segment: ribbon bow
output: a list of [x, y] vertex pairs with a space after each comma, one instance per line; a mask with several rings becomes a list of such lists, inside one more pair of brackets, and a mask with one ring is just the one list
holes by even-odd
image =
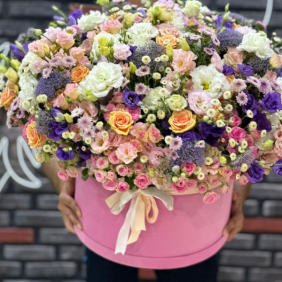
[[[124, 223], [119, 232], [117, 241], [116, 245], [115, 254], [120, 253], [124, 254], [126, 250], [127, 245], [133, 243], [137, 241], [142, 230], [146, 231], [145, 220], [146, 218], [149, 223], [154, 223], [157, 219], [159, 211], [156, 202], [154, 198], [157, 198], [161, 200], [169, 211], [173, 210], [173, 197], [169, 194], [165, 192], [154, 187], [150, 187], [142, 191], [141, 189], [137, 190], [136, 189], [130, 190], [124, 193], [120, 193], [116, 192], [108, 198], [106, 200], [107, 205], [110, 207], [113, 214], [119, 214], [123, 209], [128, 202], [131, 201], [130, 206], [125, 219]], [[149, 217], [150, 211], [152, 211], [152, 215], [153, 216]], [[131, 233], [129, 237], [129, 235], [131, 228]]]

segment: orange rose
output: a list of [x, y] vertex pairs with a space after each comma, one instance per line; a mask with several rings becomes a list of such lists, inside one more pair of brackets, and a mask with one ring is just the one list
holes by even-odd
[[158, 36], [156, 38], [156, 42], [160, 44], [161, 45], [166, 48], [168, 44], [170, 44], [172, 48], [176, 48], [179, 44], [179, 39], [176, 37], [172, 35], [166, 35], [164, 36], [160, 36], [162, 37]]
[[181, 111], [175, 111], [169, 119], [169, 121], [168, 121], [171, 126], [170, 128], [173, 132], [178, 133], [182, 133], [193, 128], [195, 126], [196, 122], [196, 115], [193, 115], [191, 111], [187, 110], [183, 110]]
[[35, 128], [36, 124], [35, 121], [31, 121], [31, 123], [27, 126], [26, 131], [26, 135], [28, 140], [28, 144], [30, 145], [32, 149], [34, 148], [38, 148], [43, 146], [47, 139], [44, 135], [41, 135], [37, 133]]
[[71, 74], [71, 78], [73, 82], [77, 83], [81, 81], [88, 75], [89, 71], [89, 70], [86, 66], [82, 65], [80, 65], [72, 69]]
[[110, 124], [112, 129], [116, 131], [118, 134], [127, 135], [128, 135], [129, 131], [133, 126], [132, 127], [133, 121], [132, 117], [128, 112], [122, 111], [112, 111], [110, 114], [108, 123]]
[[0, 100], [0, 107], [5, 107], [5, 110], [8, 110], [10, 106], [14, 99], [15, 98], [18, 96], [8, 88], [5, 88], [2, 92]]

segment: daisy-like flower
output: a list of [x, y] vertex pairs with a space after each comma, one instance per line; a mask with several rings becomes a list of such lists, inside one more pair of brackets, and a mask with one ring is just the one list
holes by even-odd
[[19, 108], [20, 102], [20, 98], [18, 97], [16, 97], [13, 101], [10, 107], [11, 110], [15, 111]]
[[213, 48], [209, 48], [205, 47], [204, 50], [205, 53], [212, 56], [215, 52], [215, 49]]
[[266, 79], [260, 79], [260, 83], [261, 83], [259, 90], [261, 92], [266, 95], [267, 94], [271, 92], [271, 90], [272, 90], [270, 81]]
[[84, 129], [82, 136], [82, 137], [84, 140], [88, 138], [94, 138], [96, 134], [95, 133], [89, 126], [88, 128]]
[[24, 111], [20, 110], [18, 110], [16, 116], [18, 119], [22, 119], [25, 115]]
[[214, 45], [219, 46], [220, 44], [220, 43], [219, 39], [215, 36], [213, 35], [211, 38]]
[[125, 78], [123, 78], [123, 81], [121, 87], [123, 88], [131, 81], [129, 79]]
[[146, 95], [148, 94], [150, 89], [149, 88], [149, 87], [142, 83], [138, 83], [137, 85], [136, 83], [135, 90], [136, 94], [141, 95]]
[[231, 89], [235, 91], [236, 92], [240, 92], [244, 90], [245, 88], [246, 90], [246, 85], [244, 81], [245, 80], [240, 79], [236, 79], [232, 81], [231, 85]]
[[248, 82], [254, 85], [255, 87], [260, 88], [261, 84], [261, 83], [259, 79], [253, 76], [249, 76], [247, 79], [247, 83]]
[[66, 56], [68, 57], [64, 57], [62, 60], [62, 62], [63, 66], [67, 67], [71, 67], [76, 65], [76, 60], [71, 56]]
[[170, 143], [170, 149], [175, 151], [181, 148], [182, 144], [182, 139], [178, 136], [174, 138], [173, 138]]
[[50, 66], [55, 67], [59, 67], [62, 63], [62, 61], [61, 57], [56, 57], [52, 58], [49, 62]]
[[68, 26], [66, 29], [67, 33], [69, 33], [73, 35], [74, 36], [78, 35], [77, 34], [77, 29], [71, 26]]
[[185, 23], [186, 26], [193, 26], [198, 25], [198, 22], [195, 17], [193, 17], [191, 18], [186, 20]]
[[170, 158], [174, 160], [175, 160], [179, 157], [176, 151], [170, 151]]
[[136, 23], [138, 23], [142, 21], [142, 18], [138, 16], [139, 17], [134, 18], [133, 22]]
[[191, 40], [196, 41], [202, 38], [202, 36], [198, 35], [193, 35], [188, 38]]
[[49, 77], [52, 72], [52, 68], [45, 68], [42, 72], [42, 74], [43, 78], [48, 79], [46, 78], [50, 78]]
[[88, 127], [92, 126], [91, 125], [91, 118], [89, 116], [85, 115], [83, 116], [82, 117], [78, 119], [78, 126], [82, 128], [84, 130]]
[[142, 66], [136, 70], [135, 74], [140, 77], [150, 74], [150, 68], [146, 66]]
[[84, 110], [82, 108], [76, 107], [71, 113], [72, 118], [77, 117], [83, 114], [84, 112]]
[[280, 85], [276, 82], [275, 81], [271, 81], [271, 85], [274, 90], [276, 91], [280, 91], [281, 89]]
[[240, 106], [242, 106], [246, 105], [248, 101], [248, 97], [247, 96], [244, 92], [241, 92], [237, 94], [236, 99], [236, 100]]

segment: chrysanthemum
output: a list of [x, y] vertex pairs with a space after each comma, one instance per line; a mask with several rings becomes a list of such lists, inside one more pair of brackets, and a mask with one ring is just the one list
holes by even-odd
[[261, 92], [266, 95], [267, 94], [271, 92], [271, 90], [272, 90], [270, 81], [266, 79], [260, 79], [260, 83], [261, 83], [259, 90]]
[[174, 160], [175, 160], [179, 158], [178, 153], [175, 151], [170, 151], [170, 158]]
[[19, 109], [17, 112], [16, 116], [18, 119], [22, 119], [25, 115], [25, 112]]
[[52, 68], [45, 68], [44, 70], [43, 68], [42, 74], [43, 78], [48, 79], [46, 78], [50, 78], [49, 77], [52, 72]]
[[88, 128], [84, 129], [82, 136], [82, 137], [84, 140], [88, 138], [94, 138], [96, 134], [95, 133], [89, 126]]
[[203, 37], [199, 35], [193, 35], [189, 37], [189, 39], [197, 41], [196, 40], [202, 39], [201, 38]]
[[149, 88], [149, 87], [142, 83], [138, 83], [137, 85], [136, 83], [135, 90], [136, 94], [141, 95], [146, 95], [148, 94], [150, 89]]
[[274, 90], [277, 91], [281, 90], [281, 89], [280, 85], [276, 82], [275, 81], [271, 81], [271, 85]]
[[248, 101], [248, 97], [247, 96], [244, 92], [241, 92], [237, 94], [236, 99], [236, 100], [240, 106], [246, 105]]
[[150, 74], [150, 68], [146, 66], [142, 66], [136, 70], [135, 74], [140, 77]]
[[82, 108], [76, 107], [71, 113], [72, 118], [77, 117], [83, 114], [84, 112], [84, 110]]
[[56, 57], [52, 58], [49, 62], [50, 66], [55, 67], [59, 67], [62, 63], [62, 61], [61, 57]]
[[246, 82], [245, 84], [244, 80], [240, 79], [236, 79], [232, 81], [231, 85], [231, 89], [235, 91], [236, 92], [240, 92], [244, 90], [245, 88], [246, 90]]
[[89, 128], [91, 125], [91, 118], [89, 116], [85, 115], [83, 116], [82, 117], [78, 119], [78, 126], [82, 128], [84, 130], [86, 130], [88, 126]]
[[170, 149], [175, 151], [181, 148], [182, 144], [182, 139], [178, 136], [174, 138], [173, 138], [170, 143]]
[[213, 48], [209, 48], [205, 47], [204, 50], [205, 53], [212, 56], [215, 52], [215, 49]]
[[19, 108], [20, 102], [20, 98], [18, 97], [16, 97], [13, 101], [10, 107], [11, 110], [15, 111]]
[[253, 76], [249, 76], [247, 79], [247, 83], [248, 82], [254, 85], [255, 87], [260, 88], [261, 84], [261, 83], [259, 79]]
[[63, 66], [67, 67], [71, 67], [76, 65], [76, 60], [71, 56], [66, 56], [68, 57], [64, 57], [62, 60], [62, 62]]

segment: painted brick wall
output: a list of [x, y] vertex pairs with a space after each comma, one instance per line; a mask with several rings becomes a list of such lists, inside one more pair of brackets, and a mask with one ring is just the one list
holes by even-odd
[[[85, 267], [83, 262], [84, 248], [76, 237], [65, 230], [60, 212], [57, 211], [57, 198], [48, 180], [32, 167], [31, 168], [42, 181], [42, 188], [35, 190], [25, 188], [11, 180], [5, 186], [3, 191], [0, 195], [0, 282], [85, 282]], [[243, 232], [237, 235], [233, 241], [226, 244], [220, 255], [220, 268], [218, 282], [277, 282], [282, 281], [282, 180], [272, 175], [266, 177], [264, 183], [254, 185], [249, 198], [245, 203], [244, 210], [246, 217]], [[21, 32], [32, 26], [44, 28], [52, 18], [53, 12], [50, 7], [54, 4], [65, 11], [68, 9], [69, 1], [28, 1], [0, 0], [0, 43], [8, 40], [12, 41]], [[228, 1], [231, 9], [258, 20], [262, 20], [266, 4], [266, 0], [247, 1], [243, 0], [205, 0], [204, 3], [215, 9], [222, 10]], [[24, 176], [16, 157], [16, 149], [15, 140], [19, 133], [18, 129], [7, 130], [4, 126], [0, 126], [0, 138], [7, 135], [11, 141], [9, 153], [10, 161], [14, 169], [20, 176]], [[268, 32], [277, 31], [278, 35], [282, 36], [282, 0], [274, 0], [274, 11], [269, 26]], [[154, 272], [141, 270], [139, 275], [143, 279], [154, 279]], [[0, 177], [6, 172], [0, 156]], [[3, 111], [0, 123], [5, 124]], [[83, 0], [76, 2], [91, 3], [92, 1]]]

